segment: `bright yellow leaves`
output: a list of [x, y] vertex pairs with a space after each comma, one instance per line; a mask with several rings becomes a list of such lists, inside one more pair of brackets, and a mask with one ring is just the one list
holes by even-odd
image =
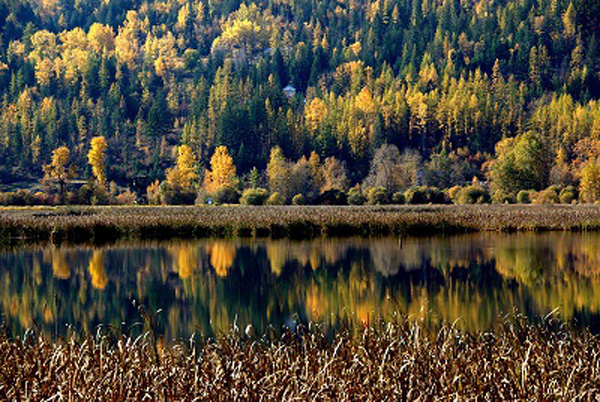
[[66, 178], [67, 174], [67, 165], [69, 161], [69, 157], [70, 153], [67, 147], [63, 146], [58, 148], [53, 151], [51, 164], [44, 166], [44, 170], [48, 178], [53, 178], [62, 181]]
[[264, 13], [254, 4], [247, 6], [243, 3], [237, 11], [231, 14], [223, 26], [223, 33], [213, 42], [212, 51], [220, 51], [225, 50], [231, 52], [241, 52], [243, 56], [250, 55], [259, 50], [267, 46], [273, 27], [277, 25], [273, 17], [268, 12]]
[[90, 66], [89, 60], [92, 52], [99, 54], [112, 54], [115, 47], [115, 37], [111, 28], [98, 23], [94, 23], [87, 34], [79, 27], [72, 30], [66, 30], [57, 35], [45, 30], [39, 31], [32, 35], [31, 40], [32, 49], [29, 55], [29, 59], [34, 65], [37, 82], [43, 86], [48, 85], [55, 75], [64, 79], [69, 83], [75, 82]]
[[108, 26], [103, 25], [98, 23], [91, 24], [91, 26], [87, 35], [89, 46], [92, 50], [99, 54], [105, 53], [109, 54], [114, 51], [115, 45], [115, 36], [113, 30]]
[[582, 199], [587, 203], [594, 203], [600, 200], [600, 164], [594, 161], [589, 161], [584, 167], [581, 172], [580, 193]]
[[170, 73], [183, 67], [183, 61], [178, 55], [175, 37], [170, 31], [166, 34], [159, 38], [149, 35], [144, 46], [145, 57], [151, 61], [153, 60], [155, 70], [157, 74], [164, 77]]
[[119, 28], [119, 32], [115, 40], [115, 53], [118, 61], [127, 65], [129, 69], [136, 69], [136, 63], [139, 53], [139, 43], [138, 34], [142, 26], [138, 13], [132, 10], [127, 12], [126, 20], [123, 27]]
[[103, 136], [99, 136], [93, 138], [91, 142], [91, 148], [88, 154], [88, 162], [92, 167], [92, 171], [98, 183], [102, 186], [106, 186], [106, 175], [104, 162], [105, 158], [105, 152], [107, 148], [107, 144], [106, 140]]
[[269, 162], [267, 166], [267, 175], [269, 183], [269, 187], [272, 192], [277, 192], [286, 197], [287, 195], [288, 182], [290, 177], [290, 169], [289, 164], [285, 158], [280, 147], [276, 147], [271, 150]]
[[45, 58], [35, 65], [35, 76], [37, 81], [41, 86], [45, 86], [49, 85], [52, 79], [55, 76], [54, 65], [51, 60]]
[[364, 87], [356, 97], [356, 105], [357, 109], [368, 115], [373, 114], [377, 111], [377, 106], [375, 102], [371, 93], [368, 88]]
[[228, 152], [227, 147], [223, 146], [218, 146], [210, 161], [211, 168], [212, 169], [206, 172], [205, 181], [205, 187], [210, 192], [215, 192], [223, 188], [230, 188], [235, 186], [237, 181], [236, 174], [236, 168], [231, 157]]
[[326, 104], [319, 98], [314, 98], [306, 105], [304, 113], [305, 117], [306, 125], [313, 131], [317, 130], [321, 123], [327, 116], [328, 112]]
[[188, 145], [183, 145], [178, 148], [178, 154], [176, 166], [174, 168], [167, 170], [166, 177], [167, 177], [167, 181], [173, 189], [177, 190], [188, 191], [192, 189], [195, 182], [198, 178], [196, 171], [197, 162], [192, 150]]

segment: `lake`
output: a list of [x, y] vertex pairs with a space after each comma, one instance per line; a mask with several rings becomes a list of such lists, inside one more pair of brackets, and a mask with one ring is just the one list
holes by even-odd
[[236, 322], [241, 328], [251, 322], [260, 333], [271, 325], [275, 328], [311, 320], [335, 326], [348, 319], [360, 324], [401, 311], [417, 317], [434, 317], [452, 321], [465, 330], [492, 329], [500, 315], [517, 310], [531, 317], [538, 317], [558, 308], [563, 318], [596, 329], [600, 307], [600, 233], [557, 232], [508, 234], [486, 233], [441, 237], [376, 238], [331, 238], [302, 241], [263, 239], [209, 239], [163, 242], [126, 241], [103, 247], [35, 245], [0, 250], [0, 311], [4, 324], [15, 334], [35, 326], [49, 334], [66, 335], [68, 325], [79, 332], [93, 332], [99, 324], [108, 324], [129, 332], [140, 326], [140, 304], [154, 316], [160, 333], [169, 339], [185, 339], [195, 332], [213, 336]]

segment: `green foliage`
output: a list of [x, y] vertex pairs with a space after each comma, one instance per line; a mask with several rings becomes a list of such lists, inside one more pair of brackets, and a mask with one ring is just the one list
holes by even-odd
[[347, 195], [343, 191], [335, 189], [330, 189], [332, 190], [327, 190], [320, 194], [314, 201], [315, 204], [320, 205], [347, 205]]
[[552, 186], [537, 193], [536, 197], [533, 201], [533, 203], [538, 204], [556, 204], [560, 203], [559, 192], [555, 186]]
[[416, 187], [408, 189], [405, 193], [405, 199], [407, 204], [426, 204], [430, 202], [428, 194], [426, 187]]
[[229, 187], [224, 187], [217, 190], [214, 197], [214, 201], [219, 204], [239, 204], [241, 195], [236, 189]]
[[462, 189], [456, 194], [454, 202], [458, 204], [486, 204], [491, 202], [491, 197], [488, 191], [480, 185], [475, 184], [466, 187]]
[[532, 201], [532, 191], [528, 190], [521, 190], [517, 193], [516, 198], [516, 203], [521, 204], [530, 204]]
[[354, 186], [356, 187], [351, 188], [348, 193], [348, 198], [347, 200], [349, 205], [363, 205], [367, 202], [367, 198], [363, 195], [361, 188], [358, 186]]
[[563, 204], [570, 204], [574, 203], [577, 199], [578, 197], [577, 190], [575, 187], [571, 186], [567, 186], [560, 191], [559, 195], [560, 203]]
[[266, 205], [276, 206], [277, 205], [285, 205], [285, 199], [277, 192], [275, 192], [270, 195], [266, 201]]
[[301, 194], [296, 194], [292, 199], [292, 205], [304, 205], [306, 204], [306, 200], [304, 196]]
[[547, 186], [552, 165], [551, 155], [552, 153], [547, 140], [537, 132], [529, 131], [514, 138], [502, 140], [496, 147], [497, 160], [494, 162], [491, 173], [492, 185], [494, 189], [513, 195], [522, 189], [528, 189], [541, 190]]
[[446, 194], [442, 191], [435, 187], [420, 186], [408, 189], [405, 193], [405, 199], [407, 204], [444, 204], [448, 202], [446, 198]]
[[589, 161], [583, 168], [581, 173], [580, 192], [582, 200], [587, 203], [594, 203], [600, 200], [600, 164], [595, 161]]
[[174, 190], [168, 182], [165, 181], [160, 184], [159, 188], [159, 192], [161, 204], [172, 205], [194, 205], [196, 198], [196, 192], [191, 190], [189, 191], [178, 191]]
[[386, 188], [382, 186], [376, 186], [378, 187], [373, 187], [368, 190], [367, 195], [367, 200], [370, 205], [380, 205], [389, 203], [388, 194]]
[[[522, 189], [542, 190], [548, 186], [551, 171], [561, 184], [575, 184], [585, 162], [600, 157], [600, 83], [598, 6], [594, 0], [571, 2], [493, 2], [489, 4], [417, 1], [407, 3], [342, 0], [315, 5], [306, 0], [289, 3], [203, 3], [180, 1], [115, 2], [82, 0], [74, 8], [57, 1], [0, 1], [0, 177], [5, 183], [43, 178], [45, 166], [52, 166], [52, 150], [68, 150], [68, 163], [46, 170], [48, 180], [58, 181], [60, 188], [49, 191], [47, 200], [64, 191], [65, 179], [114, 181], [122, 188], [133, 187], [133, 179], [170, 180], [170, 188], [163, 188], [160, 202], [188, 203], [192, 192], [177, 188], [189, 182], [196, 184], [216, 149], [226, 146], [240, 177], [247, 177], [248, 187], [267, 186], [287, 199], [300, 192], [311, 203], [325, 190], [344, 190], [358, 183], [365, 187], [385, 186], [389, 195], [422, 184], [444, 188], [466, 184], [471, 177], [489, 174], [494, 199], [513, 197]], [[194, 161], [173, 171], [174, 148], [187, 146]], [[307, 159], [313, 151], [325, 160], [318, 170]], [[92, 202], [91, 197], [72, 195], [71, 202]], [[157, 202], [157, 186], [147, 200]], [[215, 185], [212, 169], [205, 183]], [[595, 199], [590, 187], [581, 193]]]
[[269, 198], [269, 194], [267, 190], [262, 188], [254, 188], [245, 190], [242, 194], [242, 196], [240, 199], [240, 203], [244, 205], [264, 205], [268, 198]]
[[392, 195], [392, 204], [400, 205], [405, 203], [406, 202], [405, 198], [404, 193], [400, 192], [397, 192]]

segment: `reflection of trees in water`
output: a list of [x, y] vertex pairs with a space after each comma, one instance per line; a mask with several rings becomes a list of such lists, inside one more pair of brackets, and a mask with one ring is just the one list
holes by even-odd
[[91, 277], [91, 281], [92, 285], [95, 289], [104, 290], [108, 282], [108, 277], [105, 270], [104, 261], [104, 256], [103, 251], [99, 250], [94, 250], [92, 256], [90, 260], [88, 269]]
[[227, 276], [229, 270], [233, 264], [236, 254], [236, 245], [230, 241], [218, 240], [210, 243], [208, 247], [210, 255], [210, 262], [217, 275], [222, 277]]
[[69, 265], [66, 259], [66, 253], [64, 249], [56, 248], [52, 248], [51, 252], [52, 269], [55, 277], [64, 280], [69, 279], [70, 275], [70, 270]]
[[600, 254], [600, 235], [561, 234], [484, 234], [439, 238], [406, 238], [401, 247], [396, 239], [317, 239], [312, 241], [207, 239], [199, 241], [119, 245], [101, 249], [83, 247], [36, 249], [0, 254], [0, 266], [12, 268], [0, 270], [0, 311], [21, 328], [33, 326], [33, 321], [50, 326], [81, 322], [89, 331], [98, 323], [140, 320], [136, 310], [130, 306], [133, 299], [145, 305], [149, 311], [165, 310], [161, 316], [169, 337], [184, 336], [199, 330], [209, 334], [226, 329], [237, 318], [239, 324], [251, 322], [260, 330], [272, 323], [277, 327], [297, 312], [301, 318], [334, 322], [343, 314], [361, 321], [398, 311], [419, 315], [431, 311], [450, 321], [461, 318], [459, 325], [469, 329], [489, 327], [501, 312], [510, 311], [514, 305], [528, 313], [542, 313], [560, 306], [565, 317], [572, 317], [580, 311], [600, 312]]
[[199, 269], [198, 252], [198, 246], [194, 244], [186, 244], [184, 243], [175, 245], [170, 248], [170, 252], [173, 254], [173, 258], [176, 263], [176, 270], [181, 278], [182, 279], [188, 279]]

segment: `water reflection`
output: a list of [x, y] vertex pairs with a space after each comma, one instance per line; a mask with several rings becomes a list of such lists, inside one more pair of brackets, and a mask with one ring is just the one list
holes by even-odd
[[6, 323], [18, 332], [34, 325], [52, 333], [63, 331], [67, 323], [82, 331], [91, 331], [100, 323], [120, 326], [123, 321], [130, 324], [140, 319], [133, 300], [152, 311], [163, 310], [159, 318], [166, 338], [181, 338], [198, 331], [209, 335], [224, 330], [234, 321], [243, 324], [252, 322], [259, 330], [288, 323], [295, 317], [335, 324], [343, 315], [362, 322], [400, 310], [418, 316], [432, 312], [469, 330], [490, 328], [500, 314], [517, 309], [533, 316], [546, 313], [558, 307], [564, 317], [594, 326], [600, 307], [600, 234], [549, 233], [545, 234], [479, 234], [463, 236], [403, 239], [402, 244], [395, 238], [363, 239], [319, 239], [311, 241], [210, 239], [195, 241], [124, 243], [105, 248], [40, 246], [0, 252], [0, 310]]

